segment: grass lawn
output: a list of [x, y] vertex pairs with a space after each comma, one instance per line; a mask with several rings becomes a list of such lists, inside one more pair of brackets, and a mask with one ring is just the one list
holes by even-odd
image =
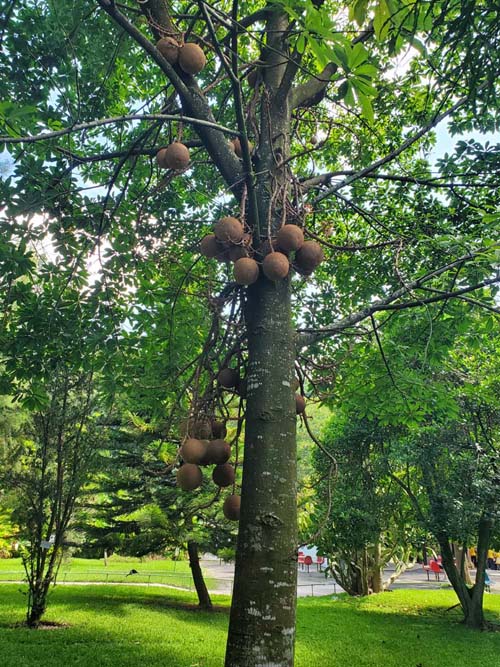
[[[141, 583], [157, 583], [189, 587], [193, 585], [188, 561], [156, 560], [113, 556], [108, 559], [108, 566], [104, 565], [104, 559], [94, 559], [72, 558], [62, 563], [58, 579], [61, 583], [67, 581], [73, 582], [87, 581], [119, 583], [123, 581]], [[0, 559], [0, 581], [23, 579], [25, 575], [20, 557], [15, 559]], [[138, 574], [126, 576], [131, 569], [137, 570]], [[208, 578], [206, 585], [210, 586], [211, 582]]]
[[[68, 628], [34, 631], [11, 627], [13, 622], [24, 620], [23, 597], [15, 585], [1, 585], [0, 590], [0, 664], [4, 667], [74, 667], [137, 667], [222, 667], [228, 618], [228, 597], [217, 598], [218, 611], [210, 614], [187, 606], [196, 602], [193, 594], [157, 588], [98, 586], [56, 588], [52, 594], [47, 620], [68, 623]], [[444, 610], [456, 601], [449, 591], [398, 591], [362, 599], [303, 598], [298, 601], [297, 667], [497, 667], [500, 663], [500, 633], [480, 633], [468, 630], [458, 624], [460, 615], [454, 611], [445, 614]], [[485, 598], [490, 619], [500, 622], [500, 596], [492, 595]]]

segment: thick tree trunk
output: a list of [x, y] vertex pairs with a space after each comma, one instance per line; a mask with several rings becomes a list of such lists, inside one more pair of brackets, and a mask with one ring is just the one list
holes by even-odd
[[188, 540], [188, 548], [189, 562], [195, 587], [197, 594], [200, 607], [207, 610], [211, 610], [213, 608], [210, 596], [204, 580], [203, 574], [200, 566], [198, 552], [198, 547], [197, 542], [193, 540]]
[[249, 352], [246, 429], [241, 512], [236, 559], [234, 590], [225, 667], [289, 667], [293, 666], [297, 566], [296, 484], [296, 420], [293, 389], [295, 349], [292, 335], [289, 282], [285, 280], [275, 284], [262, 277], [249, 289], [246, 312]]

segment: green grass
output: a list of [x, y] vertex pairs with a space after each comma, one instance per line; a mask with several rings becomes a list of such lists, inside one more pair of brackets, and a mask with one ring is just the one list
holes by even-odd
[[[3, 667], [112, 667], [222, 667], [228, 619], [228, 597], [217, 598], [218, 611], [210, 614], [188, 606], [196, 603], [195, 595], [168, 589], [112, 586], [58, 587], [52, 593], [46, 620], [69, 623], [64, 629], [31, 631], [24, 628], [13, 628], [11, 623], [24, 620], [24, 599], [15, 585], [1, 585], [0, 590], [0, 662]], [[303, 598], [298, 603], [297, 655], [296, 667], [499, 667], [500, 633], [480, 633], [468, 630], [458, 623], [460, 614], [455, 611], [444, 613], [455, 601], [454, 595], [447, 591], [398, 591], [362, 599]], [[490, 620], [500, 621], [500, 596], [490, 595], [485, 599]]]
[[[83, 582], [81, 581], [119, 583], [123, 582], [132, 583], [157, 583], [190, 588], [193, 584], [188, 561], [181, 561], [142, 559], [116, 556], [112, 556], [105, 567], [103, 559], [90, 559], [72, 558], [61, 565], [58, 580], [62, 582]], [[15, 559], [0, 559], [0, 581], [22, 580], [25, 575], [20, 557]], [[139, 574], [126, 576], [131, 569], [136, 569]], [[207, 586], [211, 587], [212, 581], [206, 578]]]

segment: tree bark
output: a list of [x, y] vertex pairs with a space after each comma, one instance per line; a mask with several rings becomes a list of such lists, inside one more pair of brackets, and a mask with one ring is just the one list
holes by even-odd
[[234, 590], [225, 667], [292, 667], [294, 658], [294, 642], [297, 566], [296, 478], [296, 420], [293, 389], [295, 347], [292, 333], [289, 282], [285, 280], [275, 284], [262, 277], [249, 289], [246, 307], [249, 353], [247, 408], [241, 513], [236, 560]]
[[207, 610], [212, 610], [213, 606], [211, 600], [208, 590], [206, 586], [202, 571], [200, 566], [198, 552], [198, 546], [197, 542], [193, 540], [188, 540], [188, 546], [189, 564], [191, 569], [193, 580], [197, 594], [200, 607]]
[[372, 586], [371, 586], [373, 593], [379, 593], [383, 591], [382, 571], [381, 554], [381, 545], [379, 540], [374, 545], [374, 550], [372, 570]]

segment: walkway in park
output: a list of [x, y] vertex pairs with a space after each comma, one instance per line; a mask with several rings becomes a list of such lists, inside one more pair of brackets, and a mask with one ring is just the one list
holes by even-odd
[[[342, 588], [330, 579], [326, 579], [324, 573], [317, 571], [315, 564], [308, 569], [298, 569], [298, 597], [333, 594], [342, 592]], [[216, 592], [231, 594], [234, 576], [234, 564], [221, 562], [217, 559], [205, 558], [201, 561], [203, 569], [216, 585]], [[392, 585], [392, 589], [404, 588], [409, 589], [437, 589], [450, 586], [447, 579], [437, 582], [431, 572], [429, 582], [426, 575], [421, 565], [418, 565], [402, 574]], [[487, 570], [491, 581], [491, 593], [500, 594], [500, 571]], [[389, 569], [386, 573], [386, 579], [393, 572]], [[472, 572], [473, 578], [476, 573]]]
[[[75, 576], [70, 573], [64, 573], [59, 576], [58, 585], [84, 585], [151, 586], [194, 591], [191, 574], [187, 572], [180, 573], [172, 572], [164, 573], [154, 572], [148, 573], [146, 564], [145, 569], [140, 571], [141, 581], [134, 581], [126, 572], [85, 571], [78, 572]], [[342, 588], [330, 578], [325, 578], [325, 574], [317, 570], [316, 565], [311, 565], [309, 570], [298, 568], [298, 597], [332, 595], [342, 592]], [[221, 561], [215, 557], [204, 557], [201, 562], [204, 573], [209, 580], [210, 593], [231, 594], [234, 580], [234, 564]], [[421, 566], [417, 565], [403, 574], [392, 584], [391, 588], [422, 589], [433, 590], [450, 587], [447, 578], [438, 582], [431, 572], [429, 581]], [[491, 594], [500, 594], [500, 571], [487, 570], [491, 583]], [[0, 572], [0, 583], [22, 583], [15, 572]], [[387, 578], [391, 573], [390, 568], [385, 574]], [[472, 578], [476, 573], [472, 572]]]

